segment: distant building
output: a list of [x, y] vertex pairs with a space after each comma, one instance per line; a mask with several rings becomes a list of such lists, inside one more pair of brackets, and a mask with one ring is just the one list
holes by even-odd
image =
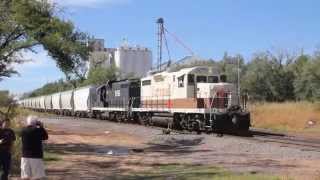
[[133, 74], [137, 77], [141, 77], [146, 75], [151, 68], [152, 64], [152, 52], [148, 48], [137, 46], [130, 46], [125, 44], [117, 48], [105, 48], [104, 39], [95, 39], [90, 42], [90, 44], [92, 51], [89, 58], [89, 69], [96, 67], [106, 67], [114, 66], [118, 68], [123, 76], [125, 76], [129, 74]]

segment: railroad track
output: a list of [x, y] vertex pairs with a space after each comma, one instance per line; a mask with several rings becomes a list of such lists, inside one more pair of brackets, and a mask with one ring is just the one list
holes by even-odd
[[289, 146], [294, 146], [301, 149], [301, 150], [308, 151], [316, 151], [320, 152], [320, 139], [301, 137], [303, 136], [296, 136], [283, 133], [278, 133], [270, 131], [259, 129], [254, 129], [250, 130], [251, 135], [250, 139], [260, 142], [264, 143], [268, 142], [269, 143], [276, 143], [281, 144], [282, 147]]
[[[259, 143], [276, 143], [283, 147], [289, 146], [293, 146], [298, 148], [302, 150], [303, 151], [316, 151], [320, 152], [320, 139], [302, 137], [300, 136], [287, 135], [289, 134], [275, 132], [268, 130], [251, 128], [249, 132], [241, 133], [225, 133], [224, 136], [228, 136], [232, 137], [245, 139], [258, 142]], [[171, 129], [168, 132], [168, 129], [163, 127], [152, 126], [148, 126], [149, 128], [161, 130], [163, 134], [173, 134], [192, 135], [197, 134], [194, 132], [186, 131], [182, 131]], [[72, 119], [72, 117], [64, 116], [57, 116], [53, 115], [55, 116], [50, 116], [46, 118], [63, 118]], [[205, 134], [204, 132], [205, 136], [210, 136], [215, 135], [215, 133]], [[80, 118], [83, 119], [90, 119], [88, 118]], [[108, 122], [112, 122], [114, 121], [110, 121]], [[113, 123], [117, 123], [119, 122], [115, 122]]]
[[[320, 152], [320, 139], [309, 138], [285, 134], [262, 129], [258, 129], [252, 128], [249, 132], [243, 133], [225, 133], [224, 135], [232, 137], [241, 138], [256, 141], [260, 143], [275, 143], [280, 144], [281, 147], [292, 146], [296, 147], [302, 150], [303, 151], [316, 151]], [[172, 132], [178, 134], [193, 135], [196, 133], [194, 132], [185, 131], [173, 130], [169, 130]], [[163, 131], [161, 132], [166, 132], [166, 128], [151, 126], [149, 127], [161, 130]], [[211, 135], [215, 135], [215, 133], [210, 133], [212, 134], [205, 134], [209, 136]]]

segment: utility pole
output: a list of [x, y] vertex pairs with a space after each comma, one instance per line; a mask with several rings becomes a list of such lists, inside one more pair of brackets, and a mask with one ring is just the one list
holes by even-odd
[[162, 58], [162, 53], [163, 43], [164, 27], [164, 22], [163, 18], [159, 18], [157, 21], [158, 27], [158, 55], [157, 60], [158, 62], [157, 63], [159, 72], [161, 70]]
[[241, 102], [241, 96], [240, 92], [241, 94], [240, 83], [240, 58], [238, 55], [237, 60], [237, 80], [238, 94], [238, 103], [241, 104], [240, 100]]

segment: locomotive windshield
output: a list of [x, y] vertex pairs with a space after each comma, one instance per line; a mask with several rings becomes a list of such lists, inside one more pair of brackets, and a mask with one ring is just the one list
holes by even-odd
[[194, 79], [194, 74], [188, 74], [188, 84], [190, 85], [194, 85], [195, 80]]
[[[217, 76], [207, 76], [209, 77], [205, 76], [197, 76], [196, 81], [198, 83], [218, 83], [219, 81], [219, 77]], [[191, 81], [192, 81], [192, 77], [190, 77], [190, 80], [188, 76], [188, 80]]]
[[219, 79], [217, 76], [208, 76], [208, 83], [218, 83]]
[[196, 80], [197, 78], [197, 83], [206, 83], [207, 81], [207, 77], [205, 76], [197, 76]]

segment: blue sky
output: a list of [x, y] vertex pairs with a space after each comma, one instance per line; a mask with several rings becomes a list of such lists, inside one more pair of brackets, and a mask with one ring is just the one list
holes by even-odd
[[[123, 38], [127, 38], [131, 45], [137, 44], [148, 47], [153, 50], [154, 62], [156, 58], [156, 26], [155, 22], [158, 17], [163, 17], [168, 30], [175, 34], [199, 56], [206, 58], [220, 59], [226, 51], [230, 54], [241, 54], [249, 60], [253, 53], [266, 50], [284, 49], [290, 51], [298, 51], [302, 48], [309, 53], [320, 47], [319, 32], [320, 32], [319, 13], [320, 1], [314, 0], [255, 0], [179, 0], [52, 0], [64, 8], [63, 18], [72, 20], [79, 29], [99, 38], [104, 38], [108, 47], [115, 47], [121, 44]], [[8, 89], [16, 94], [29, 91], [42, 86], [46, 83], [63, 77], [62, 73], [56, 68], [54, 63], [40, 47], [38, 54], [24, 53], [27, 58], [35, 60], [30, 63], [17, 66], [21, 75], [0, 82], [0, 89]], [[169, 47], [173, 59], [179, 59], [190, 54], [169, 37]]]

